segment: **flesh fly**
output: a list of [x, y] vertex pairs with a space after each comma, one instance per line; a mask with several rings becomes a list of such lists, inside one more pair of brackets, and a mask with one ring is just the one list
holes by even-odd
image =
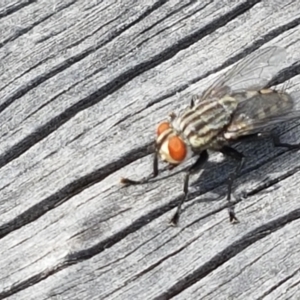
[[176, 166], [195, 155], [199, 157], [194, 164], [190, 166], [186, 172], [183, 186], [184, 196], [178, 205], [176, 212], [171, 220], [171, 224], [175, 225], [178, 223], [182, 205], [188, 194], [189, 175], [200, 170], [208, 159], [208, 150], [217, 151], [236, 160], [237, 164], [233, 172], [228, 177], [227, 197], [230, 222], [234, 223], [238, 221], [235, 215], [231, 198], [231, 193], [233, 182], [243, 166], [245, 159], [243, 153], [239, 152], [230, 145], [242, 140], [260, 138], [270, 136], [275, 147], [285, 147], [289, 149], [300, 149], [299, 143], [294, 145], [281, 143], [278, 137], [273, 134], [271, 127], [280, 122], [300, 117], [299, 111], [295, 110], [295, 101], [297, 96], [283, 91], [272, 90], [266, 87], [275, 74], [282, 68], [282, 64], [286, 59], [286, 51], [279, 47], [268, 47], [257, 51], [248, 56], [219, 78], [200, 96], [193, 96], [190, 105], [177, 115], [172, 114], [170, 121], [162, 122], [157, 128], [157, 136], [155, 144], [155, 151], [152, 176], [139, 181], [123, 178], [121, 183], [128, 184], [141, 184], [158, 175], [158, 157], [172, 166]]

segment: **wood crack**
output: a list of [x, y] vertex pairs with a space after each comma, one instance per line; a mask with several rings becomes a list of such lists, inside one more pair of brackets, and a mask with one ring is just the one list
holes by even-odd
[[[181, 51], [218, 28], [225, 25], [229, 21], [250, 8], [260, 1], [248, 1], [247, 4], [241, 4], [232, 11], [221, 17], [215, 22], [206, 26], [197, 32], [184, 38], [175, 45], [168, 48], [152, 58], [137, 65], [121, 74], [95, 92], [86, 97], [67, 109], [62, 113], [49, 121], [8, 150], [0, 156], [0, 168], [11, 161], [15, 159], [34, 145], [59, 128], [79, 112], [92, 106], [119, 89], [134, 78], [148, 70], [153, 68], [163, 62], [169, 59]], [[39, 77], [24, 87], [18, 90], [16, 94], [7, 99], [0, 107], [0, 113], [9, 106], [9, 105], [32, 89], [85, 57], [97, 49], [93, 48], [74, 57], [69, 58], [65, 62], [46, 74]], [[247, 54], [244, 52], [237, 57], [240, 58]], [[136, 19], [130, 26], [137, 22]], [[233, 63], [233, 59], [230, 59], [231, 63]], [[151, 102], [150, 106], [156, 102]], [[128, 28], [129, 24], [123, 31]], [[234, 57], [234, 61], [238, 58]]]
[[175, 285], [168, 289], [169, 290], [155, 298], [155, 300], [165, 300], [170, 299], [189, 287], [206, 276], [213, 271], [238, 254], [244, 250], [252, 244], [260, 240], [285, 226], [287, 224], [291, 222], [300, 218], [300, 209], [297, 209], [285, 215], [256, 228], [248, 233], [238, 240], [234, 242], [229, 246], [220, 252], [214, 257], [199, 268], [187, 276], [178, 281]]
[[[1, 12], [0, 13], [0, 18], [3, 18], [8, 16], [29, 5], [34, 3], [38, 1], [36, 0], [27, 0], [26, 2], [20, 3], [16, 3], [10, 7], [6, 8]], [[1, 42], [0, 47], [1, 49], [2, 44]]]
[[0, 239], [2, 238], [11, 232], [23, 226], [36, 220], [44, 214], [65, 202], [69, 199], [78, 194], [85, 189], [94, 184], [101, 181], [112, 173], [117, 169], [122, 168], [136, 159], [137, 154], [145, 156], [147, 153], [143, 153], [144, 147], [137, 152], [136, 151], [129, 153], [131, 154], [118, 160], [110, 163], [103, 167], [74, 181], [52, 195], [42, 200], [25, 211], [12, 220], [0, 226]]
[[[34, 27], [42, 23], [50, 18], [55, 14], [60, 11], [68, 7], [69, 7], [75, 3], [76, 3], [77, 0], [74, 0], [74, 1], [67, 4], [68, 5], [63, 6], [58, 10], [52, 13], [51, 13], [35, 22], [29, 26], [28, 27], [17, 30], [16, 31], [13, 35], [2, 41], [0, 45], [0, 49], [6, 44], [15, 40], [21, 36], [32, 30]], [[1, 108], [0, 111], [1, 113]], [[35, 0], [34, 2], [36, 2]]]
[[[285, 4], [276, 1], [231, 1], [224, 3], [208, 0], [200, 4], [194, 0], [176, 1], [164, 0], [118, 1], [109, 7], [102, 1], [88, 4], [82, 0], [67, 0], [72, 6], [58, 14], [57, 1], [41, 2], [22, 0], [18, 5], [6, 0], [0, 9], [0, 17], [4, 24], [3, 39], [15, 37], [0, 49], [2, 78], [0, 113], [3, 118], [2, 135], [0, 206], [3, 218], [0, 228], [0, 264], [3, 270], [0, 280], [0, 299], [46, 299], [58, 296], [65, 299], [81, 298], [118, 299], [158, 299], [183, 298], [188, 299], [228, 297], [261, 299], [296, 295], [299, 282], [299, 241], [300, 208], [298, 198], [300, 176], [299, 151], [289, 151], [284, 148], [274, 149], [267, 139], [249, 143], [239, 143], [232, 145], [246, 155], [246, 163], [233, 186], [233, 198], [240, 224], [232, 227], [228, 222], [226, 210], [227, 177], [233, 169], [233, 161], [214, 154], [201, 171], [191, 178], [189, 195], [179, 227], [175, 229], [168, 226], [168, 222], [182, 197], [182, 173], [194, 159], [172, 170], [160, 162], [159, 176], [143, 186], [122, 187], [119, 177], [127, 175], [136, 179], [149, 176], [151, 169], [150, 156], [154, 152], [151, 124], [158, 124], [171, 110], [175, 110], [214, 75], [260, 48], [274, 44], [286, 49], [289, 57], [287, 68], [281, 70], [268, 86], [281, 84], [295, 99], [299, 98], [300, 61], [299, 32], [300, 28], [299, 5], [296, 0]], [[274, 133], [286, 143], [299, 144], [299, 121], [279, 124]], [[183, 92], [182, 99], [177, 98], [177, 92]], [[39, 21], [50, 14], [46, 22]], [[38, 26], [32, 27], [33, 22], [40, 22]], [[140, 49], [135, 45], [144, 43]]]
[[298, 269], [290, 275], [285, 277], [285, 278], [280, 281], [275, 285], [273, 286], [266, 292], [261, 296], [255, 299], [260, 300], [262, 300], [267, 296], [269, 295], [279, 287], [290, 279], [294, 277], [300, 270], [300, 269]]

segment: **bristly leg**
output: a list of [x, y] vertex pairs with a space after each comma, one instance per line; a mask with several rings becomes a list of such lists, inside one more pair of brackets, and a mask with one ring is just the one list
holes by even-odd
[[158, 156], [156, 152], [154, 153], [153, 162], [153, 172], [151, 175], [140, 180], [135, 181], [128, 178], [121, 178], [121, 183], [127, 185], [135, 185], [147, 183], [150, 179], [155, 178], [158, 174]]
[[202, 152], [195, 163], [191, 166], [185, 174], [184, 183], [183, 189], [184, 195], [180, 201], [177, 208], [176, 212], [172, 218], [170, 222], [171, 225], [176, 226], [178, 223], [181, 211], [181, 208], [185, 200], [187, 199], [188, 193], [189, 178], [190, 174], [194, 173], [200, 170], [205, 163], [208, 159], [208, 154], [206, 150]]
[[234, 206], [231, 200], [232, 189], [233, 183], [240, 171], [243, 166], [245, 159], [244, 155], [233, 148], [232, 148], [228, 146], [223, 146], [220, 150], [221, 153], [236, 160], [237, 161], [237, 165], [234, 171], [229, 175], [228, 180], [227, 200], [229, 204], [228, 208], [229, 218], [230, 222], [234, 224], [239, 222], [235, 215], [234, 210]]

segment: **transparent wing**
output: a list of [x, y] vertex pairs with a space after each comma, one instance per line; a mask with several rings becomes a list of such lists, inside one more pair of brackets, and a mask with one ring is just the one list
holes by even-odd
[[292, 111], [289, 113], [284, 114], [276, 116], [277, 117], [267, 117], [263, 119], [259, 120], [255, 120], [251, 125], [252, 126], [246, 126], [237, 130], [233, 131], [226, 131], [225, 135], [224, 136], [228, 139], [236, 139], [239, 137], [248, 135], [262, 132], [266, 130], [266, 129], [270, 130], [273, 127], [280, 123], [298, 119], [300, 119], [300, 110], [296, 110], [298, 111]]
[[259, 90], [265, 88], [268, 83], [274, 76], [279, 71], [285, 66], [287, 53], [284, 48], [273, 46], [271, 47], [263, 48], [251, 54], [237, 64], [227, 72], [219, 77], [201, 96], [201, 101], [211, 97], [220, 97], [229, 92], [240, 92], [246, 90]]
[[225, 136], [230, 139], [230, 138], [235, 139], [241, 136], [259, 132], [264, 130], [265, 128], [274, 126], [278, 123], [294, 119], [300, 119], [300, 110], [295, 101], [300, 102], [300, 91], [289, 94], [283, 93], [276, 93], [276, 92], [268, 94], [256, 96], [246, 101], [241, 102], [238, 107], [229, 126], [227, 127]]

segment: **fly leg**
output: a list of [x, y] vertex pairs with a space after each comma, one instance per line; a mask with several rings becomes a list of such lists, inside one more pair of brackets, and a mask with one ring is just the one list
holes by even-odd
[[155, 178], [158, 174], [158, 156], [156, 152], [155, 153], [153, 159], [153, 171], [151, 175], [142, 179], [137, 181], [126, 178], [121, 178], [121, 183], [125, 184], [126, 185], [134, 185], [147, 183], [150, 179]]
[[183, 185], [184, 196], [180, 201], [177, 208], [176, 212], [172, 218], [170, 222], [171, 225], [176, 226], [178, 223], [181, 211], [181, 208], [184, 202], [187, 198], [188, 194], [188, 190], [189, 180], [190, 174], [194, 173], [200, 170], [201, 168], [205, 163], [208, 159], [208, 154], [206, 150], [204, 151], [202, 151], [196, 162], [186, 171], [184, 179], [184, 187]]
[[267, 131], [268, 132], [265, 132], [253, 134], [239, 138], [238, 141], [249, 141], [249, 142], [265, 138], [270, 137], [272, 138], [272, 140], [274, 147], [284, 147], [289, 149], [290, 150], [296, 149], [300, 149], [300, 144], [289, 144], [280, 142], [280, 138], [278, 136], [271, 132]]
[[231, 223], [236, 223], [239, 221], [238, 220], [235, 215], [233, 203], [231, 201], [231, 195], [232, 187], [233, 183], [240, 171], [244, 163], [245, 159], [244, 155], [233, 148], [232, 148], [228, 146], [223, 146], [219, 151], [225, 155], [234, 159], [237, 161], [237, 165], [234, 171], [229, 175], [228, 180], [227, 200], [229, 205], [228, 208], [229, 218]]
[[279, 137], [273, 134], [272, 133], [272, 138], [274, 147], [284, 147], [289, 149], [290, 150], [296, 149], [300, 149], [300, 144], [293, 144], [281, 143]]

